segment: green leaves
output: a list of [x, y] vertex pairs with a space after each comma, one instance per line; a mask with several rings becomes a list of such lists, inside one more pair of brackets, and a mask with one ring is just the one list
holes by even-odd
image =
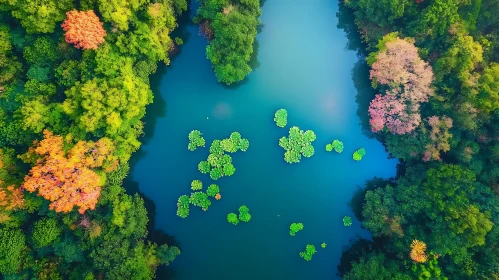
[[327, 246], [327, 244], [325, 242], [321, 244], [321, 248], [325, 249]]
[[284, 160], [289, 163], [296, 163], [300, 162], [302, 155], [307, 158], [312, 156], [315, 152], [315, 150], [311, 143], [316, 140], [316, 136], [314, 132], [310, 130], [304, 131], [295, 126], [290, 128], [288, 137], [282, 137], [279, 141], [279, 146], [285, 149], [286, 151], [284, 154]]
[[362, 159], [365, 155], [366, 154], [366, 150], [363, 148], [361, 148], [356, 151], [355, 151], [353, 155], [353, 159], [356, 161], [358, 161], [362, 160]]
[[300, 257], [301, 257], [305, 260], [308, 261], [312, 260], [312, 256], [317, 252], [315, 246], [310, 244], [309, 244], [307, 245], [306, 246], [305, 251], [299, 253]]
[[244, 205], [238, 209], [239, 211], [239, 220], [243, 222], [249, 222], [251, 218], [251, 215], [249, 213], [249, 208]]
[[287, 125], [287, 110], [283, 109], [279, 109], [275, 114], [274, 116], [274, 120], [277, 126], [283, 128]]
[[177, 216], [182, 217], [180, 218], [185, 218], [189, 215], [190, 205], [189, 207], [190, 201], [189, 196], [185, 195], [183, 195], [179, 197], [177, 204]]
[[327, 152], [331, 152], [333, 149], [333, 148], [332, 144], [327, 144], [326, 146], [326, 150]]
[[202, 188], [203, 186], [201, 181], [199, 180], [193, 180], [191, 183], [191, 189], [195, 191], [199, 191], [203, 189]]
[[203, 137], [201, 132], [197, 130], [194, 130], [190, 132], [188, 136], [189, 141], [188, 146], [188, 150], [193, 151], [194, 151], [199, 147], [204, 147], [205, 145], [205, 140]]
[[243, 138], [239, 132], [232, 132], [228, 138], [220, 140], [214, 140], [210, 147], [210, 153], [207, 158], [207, 161], [201, 161], [198, 165], [198, 170], [204, 174], [210, 173], [210, 179], [217, 180], [225, 176], [231, 176], [235, 173], [236, 169], [232, 163], [232, 157], [228, 154], [224, 153], [234, 153], [240, 150], [244, 152], [249, 148], [249, 141]]
[[206, 192], [207, 195], [211, 197], [215, 197], [216, 195], [216, 194], [220, 193], [220, 189], [219, 189], [218, 185], [214, 184], [211, 184], [208, 188]]
[[334, 149], [337, 153], [342, 153], [342, 152], [344, 148], [343, 142], [342, 142], [338, 140], [334, 140], [332, 144], [332, 145]]
[[344, 226], [346, 226], [347, 227], [352, 225], [352, 220], [350, 216], [344, 216], [343, 221]]
[[35, 223], [33, 228], [32, 235], [33, 244], [35, 248], [40, 248], [48, 246], [54, 243], [60, 235], [62, 230], [59, 224], [58, 226], [57, 220], [52, 218], [50, 219], [45, 218], [45, 219], [40, 220]]
[[302, 231], [304, 227], [302, 223], [292, 223], [290, 226], [290, 234], [291, 236], [295, 236], [297, 232]]
[[202, 208], [203, 211], [206, 211], [209, 207], [211, 205], [211, 201], [208, 198], [207, 194], [203, 192], [195, 192], [193, 193], [192, 193], [189, 199], [190, 204]]
[[237, 225], [239, 222], [239, 218], [238, 220], [237, 214], [233, 213], [229, 213], [227, 216], [227, 221], [232, 224], [235, 225]]

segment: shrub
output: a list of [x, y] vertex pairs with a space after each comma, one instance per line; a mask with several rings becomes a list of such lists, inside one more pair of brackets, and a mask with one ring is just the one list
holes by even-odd
[[197, 130], [193, 130], [189, 133], [188, 137], [189, 141], [188, 146], [188, 150], [193, 151], [194, 151], [199, 147], [204, 147], [205, 145], [205, 140], [203, 137], [201, 132]]
[[309, 243], [306, 247], [305, 251], [299, 253], [300, 257], [301, 257], [307, 261], [309, 261], [311, 260], [313, 255], [317, 252], [315, 246], [310, 244]]
[[239, 222], [237, 215], [234, 213], [229, 213], [227, 216], [227, 221], [232, 224], [235, 225], [237, 225]]
[[295, 236], [297, 232], [302, 231], [304, 227], [302, 223], [292, 223], [290, 226], [290, 234], [291, 236]]
[[202, 183], [200, 180], [193, 180], [191, 183], [191, 189], [195, 191], [203, 190], [202, 189], [203, 186]]
[[338, 140], [334, 140], [332, 144], [332, 145], [334, 149], [337, 153], [342, 153], [344, 148], [343, 142], [342, 142]]
[[354, 152], [353, 157], [354, 160], [359, 161], [365, 156], [366, 152], [364, 148], [362, 148], [358, 149], [358, 150]]
[[305, 157], [311, 157], [315, 152], [312, 142], [315, 141], [316, 137], [315, 133], [310, 130], [304, 131], [295, 126], [290, 128], [288, 137], [282, 137], [279, 141], [279, 146], [285, 149], [284, 160], [289, 163], [296, 163], [300, 162], [302, 155]]
[[274, 120], [277, 126], [283, 128], [287, 125], [287, 111], [284, 109], [280, 109], [276, 111], [274, 118]]
[[239, 220], [241, 220], [243, 222], [249, 222], [251, 218], [251, 215], [249, 213], [249, 208], [244, 205], [238, 209], [239, 211]]
[[185, 218], [189, 215], [190, 207], [190, 200], [188, 196], [187, 195], [183, 195], [179, 197], [177, 204], [177, 216], [182, 217], [180, 218]]
[[346, 216], [343, 218], [343, 222], [344, 226], [351, 226], [352, 224], [352, 220], [350, 216]]
[[326, 146], [326, 150], [327, 152], [331, 152], [333, 149], [333, 148], [332, 144], [327, 144]]
[[211, 204], [211, 202], [208, 198], [207, 194], [206, 194], [203, 192], [195, 192], [193, 193], [192, 193], [189, 199], [189, 202], [193, 205], [199, 207], [200, 207], [205, 211], [208, 209]]
[[220, 190], [218, 186], [219, 185], [213, 184], [211, 184], [207, 189], [206, 194], [211, 197], [215, 197], [218, 193], [219, 195]]

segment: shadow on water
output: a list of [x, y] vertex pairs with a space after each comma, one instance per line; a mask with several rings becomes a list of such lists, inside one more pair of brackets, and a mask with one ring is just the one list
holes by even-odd
[[336, 15], [338, 19], [337, 28], [343, 29], [345, 33], [348, 40], [347, 42], [346, 49], [356, 51], [359, 57], [364, 57], [367, 55], [366, 51], [367, 44], [363, 43], [354, 20], [353, 10], [346, 7], [343, 1], [338, 2], [339, 7]]
[[375, 97], [375, 92], [371, 86], [371, 83], [369, 77], [369, 67], [364, 59], [360, 58], [355, 64], [352, 70], [352, 79], [357, 92], [355, 100], [357, 104], [357, 111], [356, 113], [360, 121], [361, 126], [363, 134], [369, 138], [376, 138], [376, 136], [371, 130], [369, 122], [369, 116], [368, 111], [371, 100]]

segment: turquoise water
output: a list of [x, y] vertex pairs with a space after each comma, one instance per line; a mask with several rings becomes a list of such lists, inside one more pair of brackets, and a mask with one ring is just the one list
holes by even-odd
[[[337, 28], [337, 0], [274, 0], [265, 2], [261, 19], [264, 26], [258, 36], [258, 65], [244, 83], [231, 87], [225, 87], [217, 83], [209, 62], [205, 57], [206, 40], [198, 35], [198, 28], [191, 24], [183, 30], [184, 43], [180, 53], [166, 70], [161, 67], [153, 80], [155, 91], [155, 103], [148, 108], [144, 145], [134, 157], [131, 179], [138, 183], [140, 191], [156, 204], [155, 227], [174, 236], [183, 253], [170, 267], [174, 279], [182, 280], [215, 279], [227, 280], [240, 279], [336, 279], [336, 269], [343, 248], [355, 235], [368, 236], [355, 219], [353, 226], [347, 228], [342, 225], [342, 216], [354, 214], [349, 210], [348, 203], [354, 190], [372, 176], [389, 177], [395, 175], [396, 160], [387, 158], [387, 154], [381, 144], [363, 134], [357, 112], [361, 98], [354, 84], [354, 80], [366, 80], [364, 71], [353, 71], [358, 59], [355, 52], [347, 49], [347, 39], [343, 30]], [[222, 200], [214, 202], [207, 212], [192, 207], [190, 217], [183, 219], [176, 216], [176, 201], [181, 194], [190, 194], [190, 182], [194, 179], [201, 179], [206, 187], [212, 180], [197, 171], [197, 163], [207, 157], [208, 147], [191, 153], [187, 149], [187, 134], [194, 129], [202, 131], [208, 143], [215, 139], [226, 138], [233, 131], [238, 131], [251, 142], [247, 153], [238, 152], [232, 157], [237, 170], [234, 176], [222, 178], [216, 182], [221, 188]], [[278, 139], [287, 134], [290, 125], [314, 130], [317, 135], [315, 155], [297, 164], [290, 165], [283, 161], [284, 150], [278, 146]], [[234, 227], [225, 221], [227, 213], [236, 211], [243, 204], [249, 206], [252, 220]], [[288, 125], [285, 129], [276, 127], [272, 116], [278, 108], [286, 108], [289, 114]], [[323, 147], [334, 139], [341, 139], [346, 146], [343, 154], [327, 153]], [[315, 244], [318, 251], [310, 262], [303, 261], [298, 254], [307, 244]], [[294, 237], [289, 236], [289, 225], [293, 222], [304, 222], [304, 229]], [[361, 162], [353, 162], [352, 153], [359, 147], [366, 148], [367, 154]], [[322, 241], [328, 244], [326, 249], [319, 248]]]

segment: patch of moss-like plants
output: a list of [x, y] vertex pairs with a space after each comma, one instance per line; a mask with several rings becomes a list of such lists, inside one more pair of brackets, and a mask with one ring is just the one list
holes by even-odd
[[209, 207], [211, 205], [211, 201], [208, 199], [208, 195], [206, 193], [202, 192], [195, 192], [190, 194], [192, 195], [189, 198], [189, 203], [193, 205], [202, 208], [203, 211], [206, 211]]
[[209, 174], [213, 180], [217, 180], [225, 176], [232, 176], [236, 170], [232, 163], [232, 157], [228, 153], [234, 153], [238, 151], [246, 151], [249, 147], [249, 140], [242, 138], [240, 132], [232, 132], [229, 138], [213, 141], [210, 147], [210, 153], [208, 156], [206, 161], [201, 161], [198, 165], [198, 170], [204, 174]]
[[289, 232], [291, 236], [295, 236], [297, 232], [298, 232], [304, 229], [303, 223], [292, 223], [290, 226], [290, 232]]
[[239, 221], [245, 222], [249, 222], [251, 219], [251, 214], [249, 213], [249, 209], [247, 206], [243, 205], [237, 210], [239, 211], [239, 215], [238, 215], [234, 213], [229, 213], [227, 216], [227, 218], [228, 222], [234, 225], [236, 225], [240, 222]]
[[179, 197], [177, 204], [177, 216], [182, 217], [180, 218], [185, 218], [189, 215], [190, 207], [190, 201], [189, 196], [185, 195], [183, 195]]
[[289, 163], [296, 163], [300, 162], [302, 156], [309, 158], [315, 153], [314, 147], [312, 146], [312, 142], [315, 141], [316, 137], [315, 133], [311, 130], [304, 131], [295, 126], [290, 128], [288, 137], [282, 137], [279, 141], [279, 146], [285, 149], [286, 151], [284, 154], [284, 160]]
[[249, 213], [249, 208], [247, 206], [243, 205], [238, 209], [239, 211], [239, 220], [243, 222], [249, 222], [251, 218], [251, 215]]
[[352, 220], [350, 216], [346, 216], [343, 218], [343, 222], [344, 226], [346, 226], [347, 227], [352, 225]]
[[315, 246], [310, 244], [309, 244], [307, 245], [306, 246], [305, 251], [299, 253], [300, 257], [301, 257], [305, 260], [308, 261], [312, 260], [312, 256], [317, 252]]
[[191, 189], [195, 191], [199, 191], [202, 190], [203, 186], [201, 181], [199, 180], [193, 180], [191, 183]]
[[321, 248], [325, 249], [327, 246], [327, 244], [325, 242], [321, 244]]
[[205, 140], [203, 137], [201, 132], [197, 130], [194, 130], [189, 133], [188, 138], [189, 139], [188, 148], [189, 151], [194, 151], [199, 147], [204, 147], [205, 145]]
[[232, 224], [235, 225], [236, 225], [240, 222], [239, 221], [237, 214], [233, 213], [229, 213], [227, 216], [227, 221]]
[[355, 151], [353, 155], [353, 159], [356, 161], [358, 161], [362, 160], [362, 159], [365, 155], [366, 154], [366, 150], [363, 148], [361, 148], [356, 151]]
[[334, 150], [335, 151], [338, 153], [342, 153], [344, 149], [344, 147], [343, 142], [342, 142], [338, 140], [335, 140], [331, 143], [326, 145], [326, 151], [330, 152]]
[[277, 110], [274, 116], [274, 120], [277, 126], [283, 128], [287, 125], [287, 115], [288, 117], [287, 110], [285, 109], [280, 109], [278, 110]]
[[207, 189], [206, 194], [211, 197], [215, 197], [216, 195], [220, 193], [220, 189], [219, 189], [218, 185], [214, 184], [211, 184]]

